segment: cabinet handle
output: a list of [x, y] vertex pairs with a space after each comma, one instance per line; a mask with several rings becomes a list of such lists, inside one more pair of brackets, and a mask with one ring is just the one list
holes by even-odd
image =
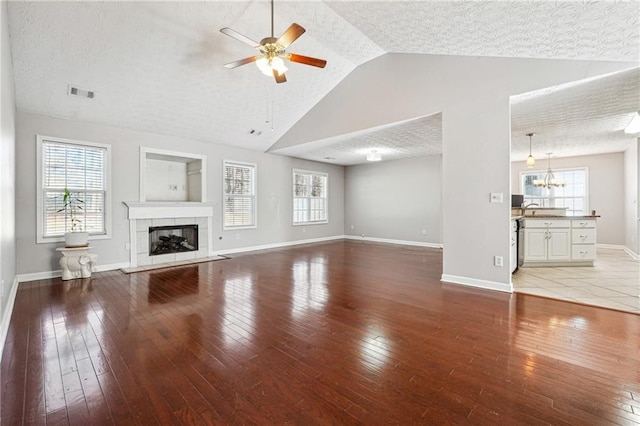
[[587, 235], [580, 235], [579, 237], [583, 239], [587, 238]]
[[583, 226], [587, 225], [587, 222], [580, 222], [580, 225]]
[[554, 222], [544, 222], [544, 224], [548, 226], [552, 224]]
[[589, 252], [585, 251], [580, 251], [580, 254], [583, 255], [587, 254]]

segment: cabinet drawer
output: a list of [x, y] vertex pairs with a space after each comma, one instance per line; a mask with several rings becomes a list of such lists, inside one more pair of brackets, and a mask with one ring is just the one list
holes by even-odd
[[572, 260], [596, 260], [596, 245], [572, 245]]
[[526, 228], [567, 228], [571, 227], [571, 220], [563, 219], [536, 219], [534, 220], [530, 219], [526, 219]]
[[591, 219], [585, 219], [581, 220], [572, 220], [572, 227], [575, 228], [595, 228], [596, 224], [596, 221]]
[[572, 229], [572, 244], [596, 244], [596, 229], [592, 228], [586, 228], [584, 229]]

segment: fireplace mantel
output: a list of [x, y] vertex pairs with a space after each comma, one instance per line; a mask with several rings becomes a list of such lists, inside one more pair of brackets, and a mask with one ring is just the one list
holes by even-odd
[[139, 202], [125, 201], [124, 203], [128, 208], [128, 220], [145, 219], [180, 218], [187, 217], [213, 217], [213, 211], [214, 203], [200, 202]]

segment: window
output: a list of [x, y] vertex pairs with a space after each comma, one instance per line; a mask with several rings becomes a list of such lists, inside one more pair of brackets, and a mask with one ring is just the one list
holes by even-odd
[[567, 184], [563, 187], [555, 187], [547, 188], [534, 186], [532, 182], [536, 179], [544, 179], [546, 171], [530, 172], [521, 172], [521, 183], [526, 204], [532, 203], [536, 203], [543, 207], [567, 208], [567, 216], [585, 215], [588, 214], [588, 168], [580, 168], [578, 169], [570, 169], [554, 170], [553, 172], [556, 179], [564, 180]]
[[82, 209], [79, 214], [79, 225], [81, 230], [89, 233], [91, 239], [110, 238], [110, 213], [107, 208], [110, 204], [108, 164], [110, 160], [110, 145], [76, 141], [39, 135], [37, 139], [38, 149], [38, 235], [37, 239], [39, 243], [63, 240], [64, 233], [71, 230], [71, 217], [63, 210], [63, 199], [66, 188], [75, 196], [82, 200]]
[[235, 228], [234, 229], [256, 227], [255, 174], [256, 176], [256, 166], [252, 164], [224, 161], [224, 189], [223, 212], [223, 229]]
[[327, 204], [327, 185], [328, 175], [324, 173], [313, 172], [298, 170], [293, 170], [293, 224], [303, 224], [324, 223], [328, 223]]

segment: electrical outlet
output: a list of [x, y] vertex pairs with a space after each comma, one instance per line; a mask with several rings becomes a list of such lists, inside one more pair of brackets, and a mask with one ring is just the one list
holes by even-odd
[[351, 226], [350, 224], [350, 229], [353, 230], [355, 229], [353, 228], [355, 228], [353, 224]]
[[306, 233], [306, 228], [303, 227], [302, 230], [303, 233]]
[[427, 231], [426, 229], [422, 229], [421, 233], [424, 237], [425, 236], [427, 235]]
[[236, 240], [239, 240], [240, 239], [240, 235], [241, 234], [237, 233], [235, 235]]
[[503, 257], [501, 256], [494, 256], [494, 266], [499, 267], [503, 267]]
[[126, 243], [125, 244], [125, 251], [130, 251], [130, 243], [128, 242]]

